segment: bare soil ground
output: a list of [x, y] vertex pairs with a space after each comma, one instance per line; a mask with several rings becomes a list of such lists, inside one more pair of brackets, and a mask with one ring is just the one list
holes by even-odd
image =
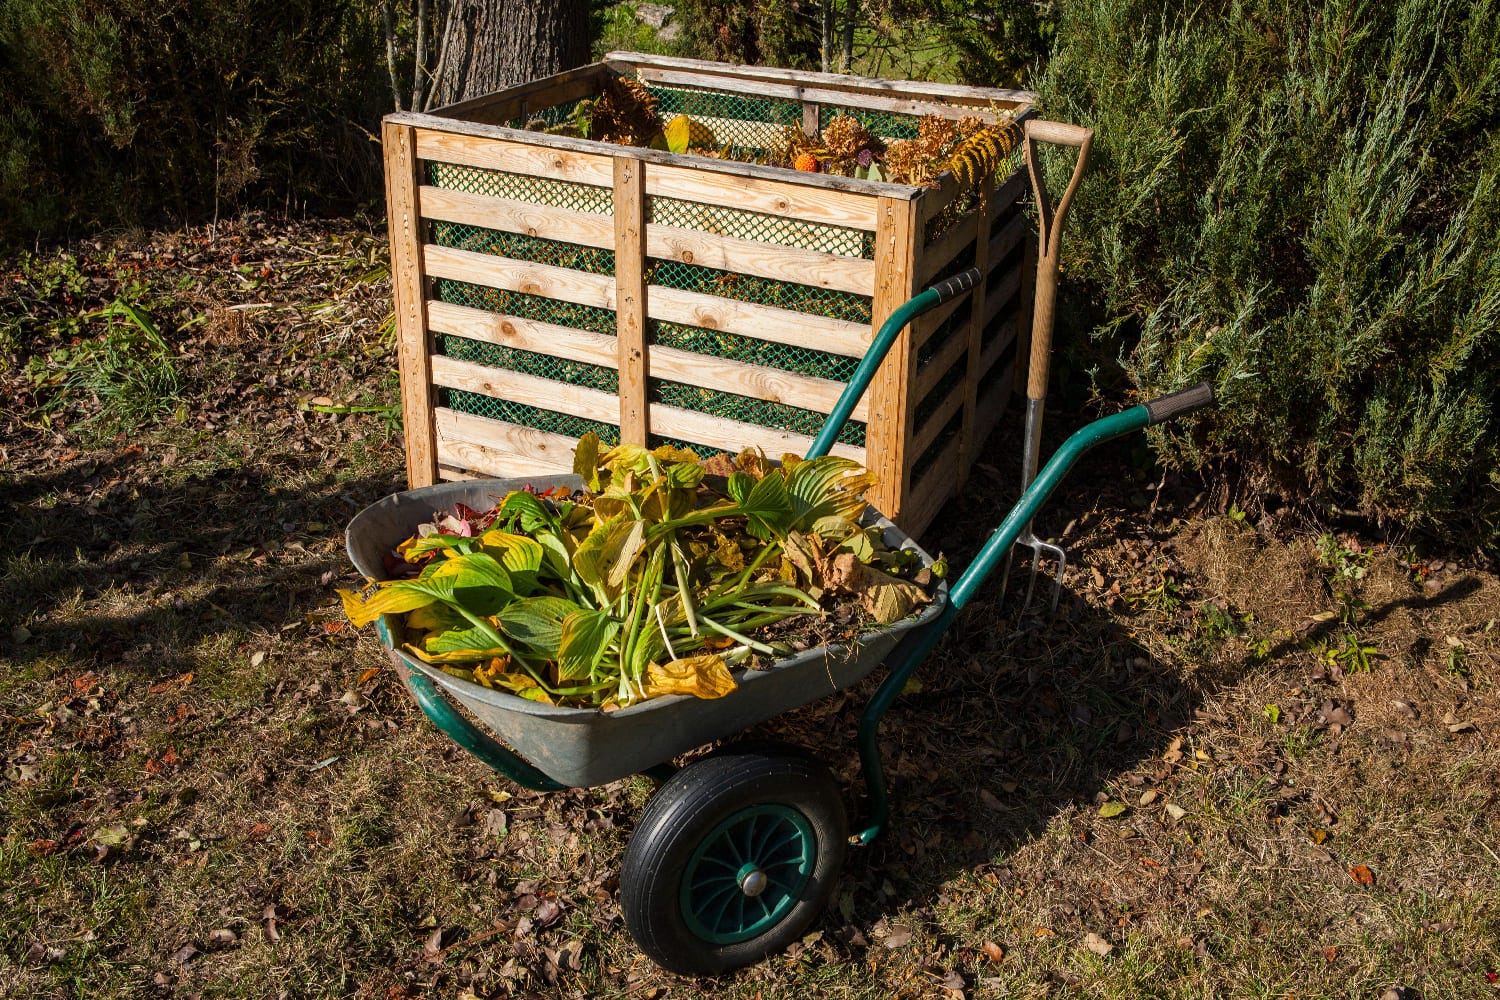
[[[852, 856], [834, 906], [803, 941], [758, 967], [711, 984], [672, 977], [645, 961], [620, 925], [616, 870], [649, 781], [543, 795], [514, 788], [448, 742], [410, 704], [374, 636], [345, 625], [331, 588], [357, 582], [342, 553], [342, 526], [364, 505], [403, 486], [393, 353], [380, 324], [388, 309], [380, 236], [358, 222], [289, 224], [251, 218], [217, 228], [130, 238], [0, 264], [3, 441], [0, 445], [0, 994], [21, 997], [1012, 997], [1270, 997], [1500, 997], [1500, 581], [1482, 557], [1399, 543], [1359, 526], [1316, 525], [1287, 512], [1253, 515], [1132, 461], [1133, 447], [1094, 455], [1072, 475], [1038, 527], [1063, 539], [1073, 558], [1056, 618], [1019, 614], [1018, 575], [1005, 602], [993, 584], [966, 613], [886, 721], [882, 740], [896, 792], [891, 834]], [[962, 566], [1014, 498], [1018, 435], [1008, 426], [924, 541]], [[855, 815], [862, 799], [853, 732], [873, 682], [755, 730], [816, 748], [844, 779]], [[142, 309], [169, 350], [157, 351], [128, 314], [90, 315], [120, 298]], [[1059, 434], [1083, 416], [1058, 413], [1050, 430]]]

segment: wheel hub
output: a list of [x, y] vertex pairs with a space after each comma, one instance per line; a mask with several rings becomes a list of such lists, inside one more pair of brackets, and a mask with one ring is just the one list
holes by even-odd
[[738, 876], [739, 887], [746, 897], [758, 897], [765, 891], [769, 883], [769, 879], [765, 872], [753, 864], [746, 864], [741, 870]]

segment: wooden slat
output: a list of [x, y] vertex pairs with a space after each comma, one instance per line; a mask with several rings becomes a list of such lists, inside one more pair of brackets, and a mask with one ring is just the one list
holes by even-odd
[[972, 212], [952, 225], [936, 239], [921, 250], [918, 285], [930, 284], [932, 277], [945, 267], [965, 248], [974, 242], [979, 229], [979, 217], [977, 212]]
[[995, 189], [991, 203], [991, 220], [1002, 214], [1011, 206], [1016, 204], [1026, 193], [1028, 185], [1028, 174], [1023, 164], [1015, 170]]
[[[659, 404], [652, 404], [650, 410], [651, 425], [655, 434], [722, 449], [734, 453], [748, 446], [760, 447], [767, 455], [775, 457], [785, 453], [804, 455], [813, 442], [812, 437]], [[865, 457], [864, 449], [837, 443], [829, 453], [863, 462]]]
[[[788, 217], [815, 223], [870, 230], [875, 226], [876, 204], [872, 195], [807, 185], [802, 179], [828, 176], [820, 174], [802, 174], [778, 168], [762, 168], [777, 171], [769, 177], [739, 176], [710, 167], [690, 166], [662, 163], [648, 170], [646, 190], [648, 194]], [[726, 164], [731, 162], [703, 159], [704, 164]], [[896, 185], [881, 185], [885, 188], [901, 188]]]
[[1011, 305], [1021, 287], [1021, 273], [1011, 269], [1003, 278], [996, 288], [988, 292], [985, 307], [985, 313], [982, 325], [986, 327], [1002, 310]]
[[802, 128], [805, 135], [815, 140], [820, 133], [821, 125], [821, 106], [816, 102], [804, 100], [802, 110]]
[[938, 354], [917, 372], [914, 394], [918, 399], [924, 399], [947, 375], [954, 365], [958, 363], [968, 349], [968, 340], [967, 331], [956, 331], [944, 345]]
[[500, 477], [543, 475], [571, 472], [576, 441], [570, 437], [445, 408], [438, 408], [435, 413], [439, 460], [446, 465]]
[[[878, 480], [870, 496], [876, 508], [899, 524], [906, 494], [910, 456], [906, 446], [911, 436], [911, 372], [915, 362], [910, 325], [900, 333], [873, 380], [870, 392], [870, 417], [867, 427], [867, 466]], [[914, 293], [915, 209], [911, 203], [882, 198], [876, 240], [877, 279], [872, 308], [872, 329], [877, 329]]]
[[853, 357], [861, 357], [871, 338], [870, 328], [861, 324], [801, 313], [790, 310], [655, 285], [648, 288], [648, 313], [651, 318], [743, 335], [762, 340]]
[[610, 215], [590, 213], [424, 185], [420, 190], [420, 213], [426, 218], [601, 248], [613, 248], [615, 244], [615, 224]]
[[931, 523], [954, 493], [959, 482], [958, 471], [960, 438], [955, 437], [925, 471], [921, 481], [914, 485], [910, 512], [904, 517], [912, 524], [909, 533], [919, 536]]
[[612, 278], [570, 269], [428, 244], [422, 248], [425, 268], [429, 275], [611, 310], [615, 308], [615, 283]]
[[610, 72], [601, 61], [433, 110], [434, 115], [483, 123], [498, 124], [517, 118], [534, 110], [541, 110], [589, 96], [602, 89], [604, 77]]
[[617, 363], [615, 337], [430, 299], [427, 305], [431, 331], [614, 369]]
[[935, 186], [925, 188], [916, 200], [917, 224], [919, 234], [924, 233], [928, 223], [953, 201], [961, 192], [961, 188], [956, 178], [951, 171], [944, 171], [935, 180]]
[[[844, 383], [787, 372], [774, 368], [735, 361], [656, 345], [650, 348], [649, 372], [650, 376], [825, 413], [831, 412], [844, 387]], [[851, 419], [861, 421], [867, 418], [867, 394], [851, 412]]]
[[649, 433], [647, 414], [646, 278], [646, 229], [644, 219], [644, 163], [622, 157], [615, 160], [614, 186], [616, 327], [619, 380], [618, 418], [622, 442], [645, 446]]
[[949, 317], [954, 312], [968, 301], [968, 296], [960, 296], [937, 307], [913, 321], [912, 326], [913, 344], [919, 348], [925, 345]]
[[1011, 374], [1007, 376], [1004, 369], [999, 373], [1000, 377], [994, 390], [980, 398], [976, 421], [976, 440], [980, 446], [997, 424], [1012, 394], [1012, 385], [1015, 380], [1014, 372], [1019, 368], [1021, 380], [1025, 378], [1025, 365], [1016, 366], [1013, 360], [1007, 367], [1011, 369]]
[[1016, 333], [1019, 325], [1015, 317], [1005, 323], [980, 355], [979, 372], [976, 384], [984, 381], [997, 361], [1016, 338]]
[[986, 255], [988, 263], [1003, 261], [1008, 254], [1019, 244], [1025, 233], [1027, 221], [1022, 214], [1018, 213], [989, 241]]
[[602, 58], [606, 66], [617, 67], [669, 69], [704, 74], [720, 82], [710, 86], [721, 86], [728, 80], [764, 81], [824, 88], [840, 93], [853, 92], [903, 98], [914, 95], [933, 100], [968, 104], [986, 108], [995, 104], [1020, 106], [1035, 104], [1036, 96], [1033, 92], [920, 81], [896, 80], [755, 66], [737, 65], [625, 51], [611, 51]]
[[964, 401], [963, 385], [955, 385], [953, 390], [933, 412], [928, 415], [926, 421], [918, 428], [910, 446], [911, 452], [919, 458], [946, 428], [952, 418], [961, 411]]
[[875, 268], [874, 261], [724, 236], [700, 231], [652, 224], [647, 227], [647, 245], [649, 256], [762, 277], [867, 295], [871, 295]]
[[732, 79], [688, 71], [642, 67], [637, 74], [642, 82], [661, 85], [706, 88], [727, 92], [797, 101], [807, 100], [835, 106], [882, 111], [911, 116], [936, 115], [953, 119], [969, 116], [991, 123], [1007, 117], [983, 106], [905, 99], [876, 94], [836, 90], [814, 85]]
[[407, 477], [410, 488], [424, 487], [438, 481], [429, 362], [430, 350], [426, 324], [422, 244], [422, 222], [417, 209], [416, 189], [419, 182], [415, 139], [411, 128], [387, 123], [383, 128], [383, 138], [394, 307], [396, 319]]
[[[652, 346], [648, 358], [648, 376], [829, 413], [843, 390], [844, 383], [662, 346]], [[427, 302], [430, 329], [437, 332], [613, 369], [617, 363], [615, 337], [434, 300]], [[867, 415], [867, 400], [860, 400], [850, 417], [863, 422]]]
[[495, 472], [470, 471], [440, 462], [438, 469], [438, 475], [441, 480], [449, 482], [475, 480], [501, 475]]
[[[432, 127], [417, 129], [417, 156], [422, 159], [601, 186], [611, 186], [613, 179], [613, 157], [604, 152], [560, 150], [544, 143], [491, 136], [476, 136], [453, 130], [463, 123], [433, 118]], [[538, 134], [487, 126], [472, 125], [468, 128], [500, 131], [524, 137]], [[428, 118], [432, 116], [398, 116], [388, 116], [387, 121], [407, 117]]]
[[[975, 253], [975, 266], [984, 277], [970, 295], [968, 317], [963, 334], [965, 374], [963, 384], [963, 420], [961, 429], [956, 488], [962, 488], [977, 454], [977, 436], [979, 366], [988, 295], [988, 280], [993, 262], [991, 233], [994, 214], [996, 210], [994, 180], [990, 177], [983, 180], [978, 189], [978, 202], [975, 213], [978, 226]], [[1020, 214], [1016, 213], [1016, 221], [1020, 221]]]
[[540, 408], [613, 425], [618, 413], [618, 399], [613, 394], [510, 370], [490, 367], [436, 354], [431, 359], [433, 384]]

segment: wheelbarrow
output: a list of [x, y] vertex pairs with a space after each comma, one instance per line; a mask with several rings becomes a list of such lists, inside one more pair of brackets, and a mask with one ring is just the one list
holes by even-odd
[[[611, 712], [544, 705], [459, 679], [404, 653], [399, 617], [383, 616], [376, 628], [408, 690], [430, 720], [455, 742], [516, 783], [540, 791], [599, 785], [642, 772], [658, 783], [624, 852], [619, 895], [626, 928], [648, 956], [665, 969], [685, 975], [713, 975], [753, 963], [799, 938], [829, 902], [849, 847], [867, 845], [881, 834], [890, 813], [877, 737], [879, 723], [914, 672], [1078, 458], [1095, 445], [1210, 404], [1212, 389], [1204, 384], [1087, 424], [1068, 439], [1032, 482], [971, 564], [951, 585], [943, 584], [919, 614], [866, 635], [850, 646], [828, 645], [805, 651], [766, 670], [738, 670], [736, 690], [718, 699], [662, 696]], [[884, 662], [889, 671], [863, 714], [857, 737], [870, 815], [851, 837], [840, 783], [812, 753], [786, 743], [733, 742], [679, 769], [671, 759], [853, 685]], [[385, 577], [384, 556], [437, 511], [461, 503], [483, 510], [515, 488], [581, 487], [578, 476], [451, 482], [393, 495], [362, 511], [348, 527], [347, 544], [354, 565], [372, 581]], [[807, 455], [825, 455], [903, 326], [920, 314], [970, 290], [981, 276], [972, 268], [915, 296], [884, 323]], [[927, 567], [934, 560], [898, 528], [872, 511], [866, 515], [884, 528], [888, 545], [912, 550]]]

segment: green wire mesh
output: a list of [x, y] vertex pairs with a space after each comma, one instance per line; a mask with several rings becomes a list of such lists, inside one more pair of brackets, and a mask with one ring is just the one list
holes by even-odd
[[784, 131], [787, 126], [801, 126], [803, 106], [798, 102], [691, 88], [647, 87], [656, 100], [658, 113], [664, 123], [679, 115], [686, 115], [708, 127], [713, 134], [715, 147], [730, 146], [730, 153], [757, 153], [781, 148], [784, 144]]
[[603, 444], [614, 445], [619, 443], [619, 430], [616, 426], [513, 401], [499, 399], [458, 389], [439, 389], [439, 404], [460, 412], [472, 414], [569, 437], [576, 439], [590, 432], [597, 434]]
[[647, 263], [647, 280], [649, 284], [702, 293], [745, 302], [767, 305], [812, 315], [868, 325], [871, 321], [872, 301], [870, 297], [844, 291], [775, 280], [675, 261], [650, 258]]
[[874, 259], [874, 233], [868, 231], [808, 222], [800, 219], [652, 195], [646, 202], [646, 222], [743, 239], [852, 257]]
[[680, 350], [847, 383], [861, 359], [808, 349], [710, 329], [658, 321], [648, 321], [648, 338], [651, 343]]
[[582, 98], [532, 111], [512, 119], [506, 123], [507, 127], [537, 131], [545, 131], [570, 122], [579, 106], [585, 99]]
[[614, 395], [619, 391], [618, 373], [615, 369], [449, 335], [439, 335], [436, 340], [437, 353], [459, 360], [545, 378]]
[[613, 215], [613, 190], [608, 187], [439, 162], [429, 162], [428, 167], [429, 183], [436, 187], [530, 203], [550, 206], [603, 215]]
[[615, 335], [615, 314], [611, 310], [447, 279], [439, 279], [435, 284], [435, 295], [439, 300], [478, 309], [609, 335]]
[[[648, 398], [652, 402], [812, 437], [820, 431], [826, 419], [826, 414], [785, 404], [664, 380], [650, 379], [648, 383]], [[865, 444], [865, 424], [849, 420], [838, 436], [838, 442], [860, 447]]]
[[615, 268], [614, 252], [610, 250], [462, 224], [434, 221], [431, 225], [431, 239], [436, 245], [495, 255], [511, 259], [546, 264], [596, 274], [613, 276]]

